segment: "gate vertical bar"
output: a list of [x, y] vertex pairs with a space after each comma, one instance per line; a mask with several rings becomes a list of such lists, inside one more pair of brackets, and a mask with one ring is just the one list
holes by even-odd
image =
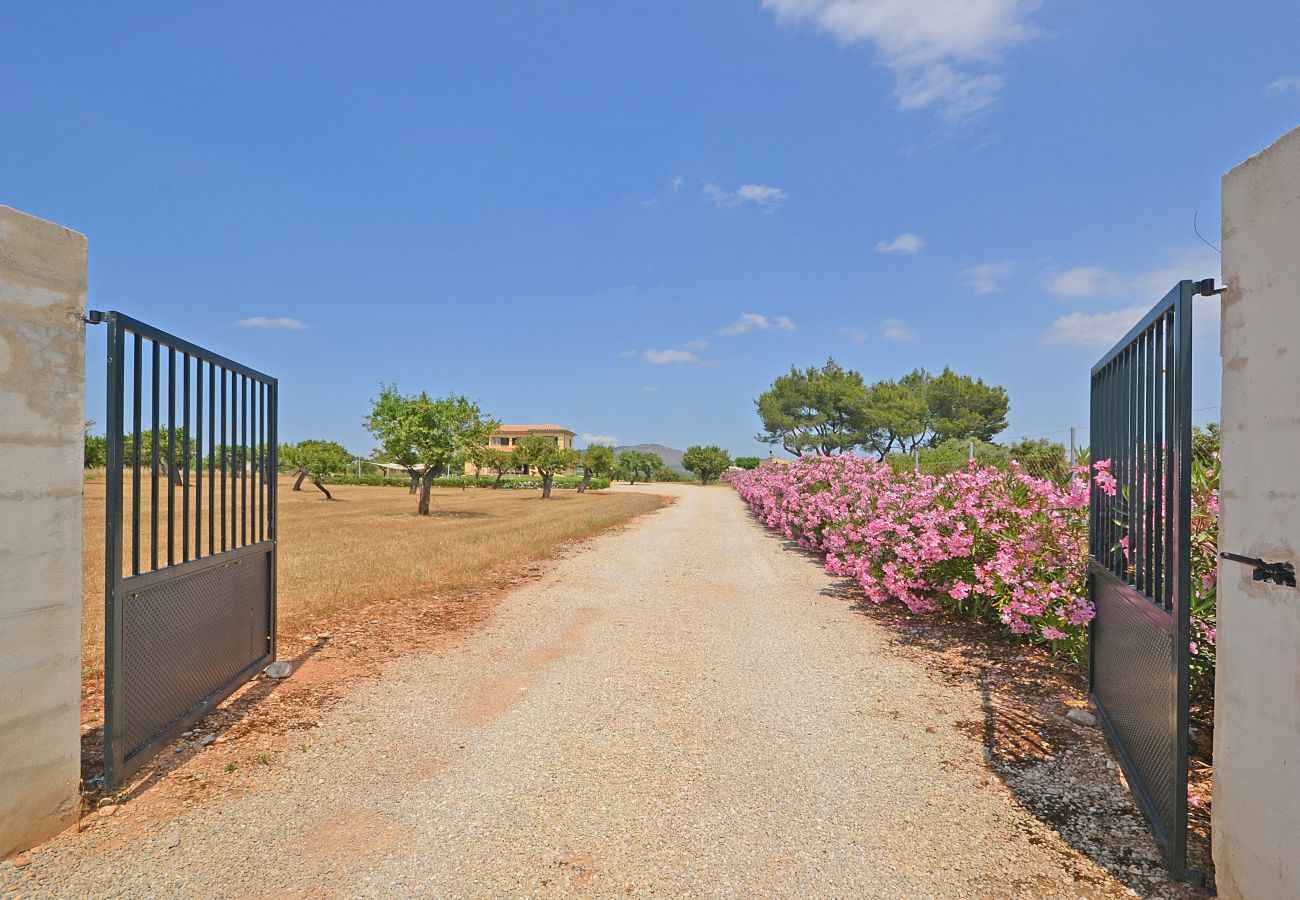
[[159, 424], [160, 406], [160, 384], [159, 379], [160, 347], [157, 341], [151, 341], [151, 434], [150, 457], [150, 567], [152, 571], [158, 569], [159, 495], [158, 485], [160, 446]]
[[168, 347], [168, 373], [167, 464], [167, 566], [175, 565], [174, 539], [175, 535], [175, 493], [176, 471], [175, 443], [176, 433], [175, 421], [176, 413], [176, 380], [175, 349]]
[[[123, 570], [123, 540], [124, 408], [124, 374], [125, 335], [114, 313], [104, 317], [108, 325], [106, 431], [105, 590], [105, 694], [104, 761], [106, 782], [111, 783], [112, 774], [121, 767], [123, 750], [116, 736], [121, 733], [122, 709], [118, 687], [121, 683], [122, 667], [122, 611], [119, 591]], [[134, 444], [138, 445], [138, 429]]]
[[182, 477], [183, 481], [182, 522], [181, 530], [182, 536], [182, 561], [188, 561], [190, 557], [190, 491], [191, 457], [190, 449], [192, 437], [191, 426], [191, 359], [187, 352], [183, 357], [183, 449]]
[[267, 537], [271, 542], [271, 566], [268, 632], [270, 652], [275, 655], [277, 645], [278, 570], [278, 379], [270, 379], [267, 385], [268, 400], [267, 441], [269, 456], [268, 526]]
[[1174, 460], [1178, 472], [1176, 539], [1177, 564], [1175, 568], [1176, 590], [1174, 613], [1176, 694], [1175, 703], [1177, 750], [1175, 766], [1175, 793], [1182, 801], [1176, 805], [1172, 869], [1181, 877], [1186, 863], [1186, 856], [1190, 651], [1191, 561], [1191, 466], [1192, 304], [1194, 293], [1194, 282], [1182, 281], [1174, 312], [1175, 330], [1178, 339], [1176, 370], [1177, 414], [1179, 427], [1175, 437]]

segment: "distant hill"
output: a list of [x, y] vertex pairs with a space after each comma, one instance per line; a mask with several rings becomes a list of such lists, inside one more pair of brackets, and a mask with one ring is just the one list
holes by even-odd
[[616, 447], [616, 453], [631, 451], [647, 452], [657, 454], [663, 461], [666, 467], [670, 468], [683, 475], [689, 476], [690, 474], [684, 467], [682, 463], [684, 451], [658, 444], [636, 444]]

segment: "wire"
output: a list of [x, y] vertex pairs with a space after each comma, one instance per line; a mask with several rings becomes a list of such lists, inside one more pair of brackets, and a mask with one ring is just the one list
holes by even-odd
[[1201, 241], [1221, 255], [1222, 251], [1216, 246], [1207, 240], [1199, 231], [1197, 224], [1197, 219], [1199, 210], [1194, 211], [1193, 225], [1193, 229], [1197, 236]]

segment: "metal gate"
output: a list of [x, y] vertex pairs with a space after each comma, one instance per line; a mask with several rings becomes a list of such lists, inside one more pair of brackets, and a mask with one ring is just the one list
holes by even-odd
[[105, 786], [112, 787], [134, 772], [171, 738], [189, 727], [275, 658], [276, 639], [277, 380], [117, 312], [91, 312], [89, 321], [108, 325], [105, 583]]
[[1090, 530], [1089, 584], [1096, 615], [1090, 632], [1090, 691], [1101, 723], [1174, 877], [1183, 877], [1186, 860], [1190, 571], [1192, 297], [1214, 291], [1213, 281], [1178, 283], [1091, 371], [1091, 458], [1095, 462], [1109, 461], [1115, 492], [1102, 491], [1099, 478], [1093, 479]]

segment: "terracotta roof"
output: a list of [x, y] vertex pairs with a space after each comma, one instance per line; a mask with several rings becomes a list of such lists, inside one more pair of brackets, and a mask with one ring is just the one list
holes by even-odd
[[569, 434], [577, 434], [570, 430], [554, 424], [542, 424], [540, 425], [502, 425], [497, 429], [497, 433], [516, 432], [563, 432]]

